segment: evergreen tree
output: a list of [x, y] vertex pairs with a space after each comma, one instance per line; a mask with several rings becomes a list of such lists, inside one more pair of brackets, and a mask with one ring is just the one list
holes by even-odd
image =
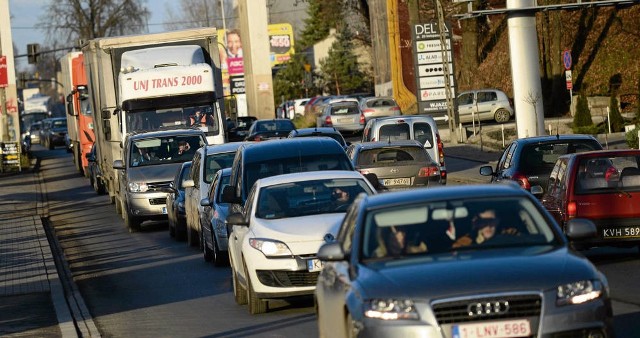
[[583, 90], [578, 97], [578, 99], [576, 107], [576, 111], [574, 116], [573, 127], [584, 127], [588, 126], [593, 125], [590, 109], [589, 108], [587, 99]]
[[325, 92], [337, 95], [343, 95], [363, 91], [369, 91], [371, 87], [371, 77], [366, 75], [361, 69], [356, 56], [353, 52], [354, 47], [352, 41], [348, 35], [343, 32], [337, 34], [336, 39], [329, 50], [327, 57], [320, 60], [320, 64], [321, 68], [319, 72], [322, 87]]
[[619, 109], [618, 105], [618, 101], [615, 95], [612, 95], [610, 99], [609, 108], [609, 116], [611, 128], [612, 132], [618, 132], [624, 130], [624, 120]]
[[301, 38], [298, 42], [302, 49], [310, 46], [328, 37], [330, 33], [330, 29], [336, 27], [336, 23], [340, 17], [331, 16], [327, 16], [326, 9], [328, 7], [323, 0], [309, 0], [309, 4], [307, 10], [308, 18], [304, 20], [305, 26], [304, 30], [301, 34]]
[[[306, 72], [304, 67], [306, 60], [303, 54], [294, 54], [291, 59], [287, 62], [281, 70], [279, 70], [274, 78], [274, 98], [276, 103], [279, 103], [282, 99], [287, 100], [308, 97], [307, 92], [316, 92], [305, 80]], [[309, 80], [310, 76], [306, 79]]]

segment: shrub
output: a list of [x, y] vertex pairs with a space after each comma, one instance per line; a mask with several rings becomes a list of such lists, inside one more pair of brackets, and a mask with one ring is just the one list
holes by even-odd
[[636, 125], [636, 129], [631, 130], [625, 133], [625, 139], [627, 144], [629, 148], [634, 149], [639, 149], [638, 132], [638, 131], [640, 127], [639, 125]]
[[624, 130], [624, 120], [621, 114], [618, 105], [618, 101], [614, 94], [610, 99], [609, 108], [609, 117], [611, 125], [612, 132], [618, 132]]
[[573, 127], [583, 127], [593, 125], [590, 108], [589, 108], [587, 99], [583, 91], [578, 97], [576, 108], [576, 111], [574, 116]]
[[572, 129], [573, 133], [578, 134], [585, 134], [596, 135], [602, 133], [604, 133], [604, 129], [603, 125], [598, 125], [590, 124], [592, 125], [584, 126], [572, 126]]

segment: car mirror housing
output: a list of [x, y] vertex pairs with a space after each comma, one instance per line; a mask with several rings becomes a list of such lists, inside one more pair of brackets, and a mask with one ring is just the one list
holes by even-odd
[[125, 166], [123, 161], [121, 160], [115, 160], [113, 164], [113, 168], [116, 169], [125, 169]]
[[249, 224], [245, 219], [245, 217], [240, 213], [235, 213], [231, 214], [226, 218], [225, 223], [229, 226], [237, 225], [240, 226], [248, 226]]
[[200, 201], [200, 205], [203, 206], [211, 206], [212, 204], [210, 200], [208, 199], [210, 198], [204, 198]]
[[347, 259], [346, 255], [343, 250], [341, 244], [338, 242], [330, 242], [332, 243], [327, 243], [321, 246], [318, 252], [317, 256], [320, 260], [325, 261], [342, 261]]
[[595, 224], [591, 220], [580, 218], [575, 218], [568, 221], [566, 225], [566, 229], [565, 233], [569, 240], [576, 241], [593, 238], [597, 236], [597, 230]]
[[182, 187], [185, 188], [189, 188], [194, 187], [195, 184], [193, 180], [191, 179], [187, 179], [182, 182]]
[[490, 176], [494, 174], [493, 169], [491, 166], [481, 166], [479, 169], [479, 171], [480, 175], [485, 176]]
[[238, 204], [242, 202], [241, 201], [236, 195], [236, 191], [235, 187], [229, 185], [224, 187], [221, 198], [221, 202], [226, 203]]
[[533, 195], [539, 198], [543, 195], [544, 191], [542, 187], [539, 185], [536, 185], [532, 186], [530, 191], [532, 195]]

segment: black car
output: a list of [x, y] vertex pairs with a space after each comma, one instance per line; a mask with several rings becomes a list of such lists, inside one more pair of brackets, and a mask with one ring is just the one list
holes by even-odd
[[315, 299], [320, 337], [613, 337], [612, 307], [607, 279], [590, 261], [570, 247], [567, 240], [585, 240], [596, 234], [595, 225], [590, 220], [577, 218], [570, 220], [566, 237], [554, 220], [531, 194], [513, 185], [484, 184], [409, 190], [360, 197], [355, 200], [345, 216], [335, 240], [321, 246], [316, 256], [325, 263], [316, 282]]
[[184, 162], [169, 185], [171, 192], [167, 195], [166, 200], [169, 234], [179, 240], [184, 240], [186, 237], [186, 224], [185, 201], [185, 189], [183, 185], [184, 181], [189, 179], [190, 170], [192, 165], [191, 161]]
[[514, 181], [524, 189], [529, 190], [536, 185], [545, 186], [551, 172], [559, 156], [570, 153], [576, 153], [604, 149], [599, 141], [594, 137], [590, 135], [571, 134], [566, 135], [540, 136], [517, 139], [511, 142], [504, 151], [494, 169], [490, 166], [480, 166], [480, 174], [484, 176], [491, 176], [491, 183], [502, 183], [509, 180]]
[[312, 128], [308, 128], [294, 129], [289, 133], [288, 138], [303, 137], [313, 137], [322, 136], [329, 137], [335, 140], [342, 146], [346, 149], [349, 144], [344, 138], [341, 133], [337, 129], [330, 127], [314, 127]]
[[43, 126], [40, 132], [41, 135], [40, 142], [42, 144], [48, 149], [53, 150], [56, 146], [60, 146], [65, 145], [65, 139], [67, 132], [67, 121], [65, 117], [61, 117], [59, 118], [49, 118], [43, 120]]
[[288, 119], [263, 119], [257, 120], [250, 127], [248, 134], [245, 138], [245, 141], [261, 141], [275, 139], [286, 138], [295, 127], [292, 121]]
[[243, 141], [246, 137], [250, 128], [257, 118], [253, 116], [244, 116], [240, 117], [236, 117], [235, 121], [229, 118], [227, 119], [228, 141], [230, 142]]
[[91, 147], [90, 152], [85, 155], [88, 161], [88, 172], [90, 180], [90, 184], [93, 188], [96, 193], [101, 195], [106, 193], [106, 188], [102, 180], [102, 174], [99, 166], [97, 162], [97, 147], [95, 143]]

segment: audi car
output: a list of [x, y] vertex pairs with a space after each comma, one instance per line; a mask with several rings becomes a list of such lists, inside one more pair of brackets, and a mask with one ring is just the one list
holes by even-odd
[[533, 195], [514, 184], [492, 185], [485, 184], [405, 190], [357, 198], [347, 212], [335, 240], [320, 247], [317, 256], [324, 264], [316, 282], [315, 303], [320, 337], [579, 337], [614, 337], [612, 330], [612, 310], [607, 279], [589, 260], [569, 246], [567, 238], [576, 241], [588, 239], [595, 235], [597, 229], [591, 220], [575, 218], [568, 221], [565, 237], [553, 218]]

